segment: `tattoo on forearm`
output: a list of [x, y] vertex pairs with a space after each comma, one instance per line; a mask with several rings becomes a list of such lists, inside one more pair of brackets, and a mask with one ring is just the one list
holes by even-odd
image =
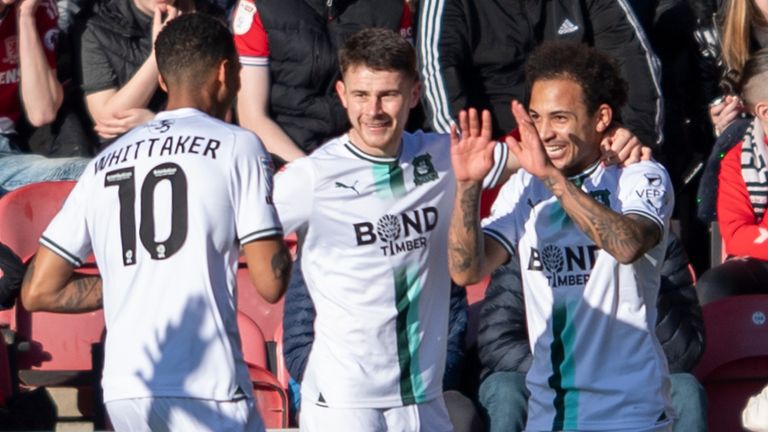
[[463, 226], [468, 232], [476, 228], [479, 216], [478, 213], [479, 198], [481, 189], [479, 184], [470, 187], [464, 192], [461, 198], [461, 207], [463, 215]]
[[70, 283], [69, 287], [61, 292], [58, 304], [53, 311], [64, 313], [73, 313], [94, 310], [102, 307], [102, 281], [100, 277], [91, 276], [74, 278]]
[[614, 212], [596, 201], [571, 184], [563, 190], [555, 191], [555, 195], [563, 202], [568, 199], [576, 204], [576, 209], [569, 212], [572, 219], [597, 245], [621, 261], [637, 256], [638, 251], [642, 251], [658, 241], [658, 229], [650, 223], [641, 222], [630, 215], [624, 216]]
[[276, 279], [283, 279], [287, 277], [291, 267], [292, 260], [289, 252], [285, 247], [281, 247], [273, 256], [271, 260], [271, 266], [273, 274]]
[[479, 225], [479, 202], [481, 186], [478, 184], [470, 187], [463, 191], [458, 198], [458, 203], [460, 216], [454, 213], [449, 242], [449, 259], [452, 270], [462, 273], [466, 272], [477, 264], [478, 252], [481, 247], [481, 239], [478, 231]]

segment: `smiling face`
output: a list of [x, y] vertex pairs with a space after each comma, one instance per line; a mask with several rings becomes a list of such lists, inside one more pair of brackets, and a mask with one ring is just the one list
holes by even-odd
[[611, 109], [606, 104], [600, 105], [595, 113], [588, 113], [581, 86], [571, 79], [548, 79], [536, 81], [532, 88], [529, 112], [534, 122], [547, 154], [555, 167], [568, 176], [576, 175], [598, 161], [601, 155], [600, 142], [603, 133], [611, 121]]
[[343, 74], [343, 81], [337, 82], [336, 89], [352, 126], [349, 134], [351, 142], [364, 152], [374, 156], [383, 156], [396, 157], [399, 151], [402, 133], [410, 111], [418, 103], [419, 93], [419, 82], [402, 72], [389, 70], [374, 70], [362, 65], [356, 65], [348, 68]]

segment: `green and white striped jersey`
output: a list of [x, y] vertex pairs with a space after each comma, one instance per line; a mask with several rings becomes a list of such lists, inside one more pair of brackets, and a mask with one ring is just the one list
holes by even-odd
[[[545, 185], [525, 171], [520, 171], [505, 185], [496, 201], [491, 215], [484, 223], [484, 232], [505, 247], [513, 258], [520, 260], [529, 336], [534, 359], [526, 379], [530, 392], [527, 431], [585, 430], [656, 430], [665, 426], [671, 419], [668, 395], [668, 370], [664, 353], [655, 335], [656, 302], [664, 253], [664, 240], [631, 265], [623, 265], [596, 245], [573, 221]], [[623, 169], [596, 164], [571, 180], [598, 201], [620, 214], [639, 214], [655, 222], [665, 236], [673, 207], [673, 192], [667, 173], [661, 165], [651, 161], [635, 164]]]
[[[447, 236], [455, 190], [448, 135], [420, 133], [404, 134], [399, 158], [384, 158], [367, 155], [354, 146], [345, 135], [329, 141], [309, 156], [290, 163], [275, 178], [275, 203], [285, 230], [300, 233], [302, 270], [316, 310], [315, 337], [302, 384], [302, 402], [336, 407], [385, 408], [427, 402], [441, 395], [441, 385], [445, 363], [450, 289], [450, 280], [447, 267]], [[496, 164], [486, 183], [495, 183], [506, 161], [506, 145], [497, 145]]]

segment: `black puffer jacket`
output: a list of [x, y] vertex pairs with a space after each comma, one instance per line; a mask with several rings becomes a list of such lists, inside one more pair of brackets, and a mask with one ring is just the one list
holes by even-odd
[[337, 52], [349, 36], [364, 28], [379, 27], [398, 31], [403, 13], [404, 4], [402, 0], [292, 0], [267, 1], [257, 0], [256, 4], [269, 40], [271, 85], [269, 104], [272, 118], [298, 146], [307, 151], [311, 151], [328, 139], [340, 134], [349, 128], [346, 112], [340, 102], [334, 87], [340, 76]]
[[[671, 233], [668, 238], [666, 253], [657, 305], [658, 313], [656, 327], [656, 334], [666, 354], [671, 372], [690, 372], [698, 362], [704, 350], [704, 328], [701, 309], [688, 265], [688, 258], [679, 239]], [[493, 372], [502, 371], [513, 371], [528, 372], [532, 358], [529, 346], [519, 265], [515, 259], [510, 262], [496, 271], [486, 292], [485, 303], [481, 311], [478, 340], [479, 355], [484, 377]]]

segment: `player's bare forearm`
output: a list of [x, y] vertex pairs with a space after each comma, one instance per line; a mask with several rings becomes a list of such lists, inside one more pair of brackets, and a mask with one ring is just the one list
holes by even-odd
[[249, 242], [242, 246], [248, 267], [250, 278], [255, 288], [264, 299], [272, 304], [280, 300], [287, 287], [292, 267], [292, 258], [281, 237], [272, 237]]
[[70, 268], [68, 275], [66, 269], [57, 268], [59, 263], [52, 263], [44, 257], [42, 265], [38, 265], [38, 257], [32, 260], [27, 270], [22, 286], [21, 300], [25, 308], [29, 311], [42, 311], [62, 313], [78, 313], [96, 310], [102, 308], [102, 281], [100, 277], [96, 276], [73, 275]]
[[290, 277], [292, 265], [292, 258], [287, 248], [283, 245], [280, 249], [273, 254], [271, 261], [271, 265], [273, 277], [280, 285], [280, 297], [285, 292]]
[[449, 262], [449, 271], [452, 278], [457, 284], [462, 285], [474, 283], [481, 278], [480, 271], [482, 263], [483, 237], [480, 231], [479, 214], [479, 205], [481, 190], [481, 184], [477, 182], [458, 184], [449, 232], [448, 244]]
[[596, 245], [607, 252], [623, 264], [628, 264], [634, 262], [659, 242], [661, 233], [657, 225], [648, 218], [635, 214], [623, 215], [615, 212], [608, 207], [600, 203], [569, 181], [558, 171], [541, 179], [560, 201], [565, 211], [584, 233], [594, 241]]

